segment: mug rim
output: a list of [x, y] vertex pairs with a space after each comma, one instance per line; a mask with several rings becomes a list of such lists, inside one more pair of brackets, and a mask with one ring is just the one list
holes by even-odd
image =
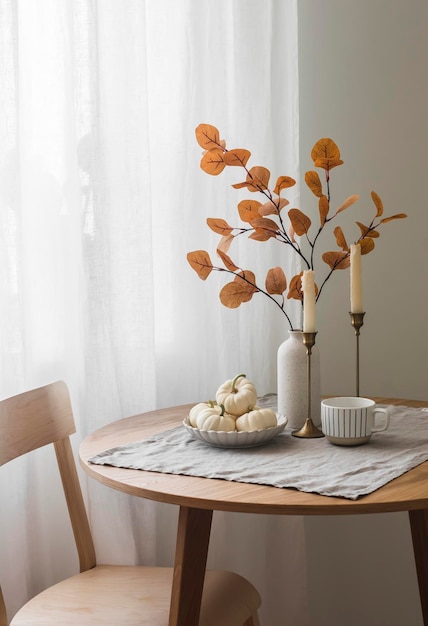
[[375, 406], [375, 401], [369, 398], [356, 396], [339, 396], [335, 397], [327, 398], [321, 401], [321, 404], [327, 408], [331, 408], [346, 409], [350, 410], [355, 409], [367, 408]]

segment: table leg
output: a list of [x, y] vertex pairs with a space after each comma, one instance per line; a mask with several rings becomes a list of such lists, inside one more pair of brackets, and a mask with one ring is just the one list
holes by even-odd
[[424, 626], [428, 626], [428, 509], [422, 510], [409, 511], [409, 516], [411, 528], [413, 545], [419, 588]]
[[209, 510], [192, 508], [181, 506], [179, 515], [177, 539], [172, 590], [169, 621], [169, 626], [198, 626], [202, 594], [206, 565], [210, 534], [213, 511]]

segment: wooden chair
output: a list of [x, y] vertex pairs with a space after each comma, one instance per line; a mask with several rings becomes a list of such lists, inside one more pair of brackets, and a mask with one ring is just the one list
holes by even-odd
[[[173, 568], [133, 566], [98, 565], [70, 441], [70, 435], [76, 431], [68, 390], [64, 382], [59, 381], [43, 387], [0, 401], [0, 466], [15, 458], [48, 444], [54, 445], [80, 563], [80, 573], [60, 582], [45, 590], [27, 602], [12, 619], [10, 626], [44, 625], [59, 626], [127, 626], [132, 625], [167, 626]], [[257, 591], [246, 579], [232, 572], [207, 571], [201, 609], [200, 626], [259, 626], [257, 611], [261, 602]], [[6, 610], [0, 588], [0, 626], [7, 626]]]

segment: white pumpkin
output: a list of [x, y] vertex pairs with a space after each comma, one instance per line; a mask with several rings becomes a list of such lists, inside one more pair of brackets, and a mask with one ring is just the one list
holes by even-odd
[[241, 374], [232, 379], [228, 380], [219, 387], [216, 393], [216, 400], [219, 405], [224, 405], [226, 412], [235, 416], [239, 416], [247, 412], [254, 407], [257, 401], [257, 392], [253, 383], [247, 379], [245, 374]]
[[200, 412], [206, 409], [214, 407], [215, 403], [212, 401], [202, 402], [195, 405], [190, 409], [188, 417], [189, 422], [192, 427], [197, 427], [197, 418]]
[[228, 432], [236, 430], [235, 419], [234, 417], [225, 413], [224, 406], [214, 405], [214, 406], [203, 409], [198, 413], [196, 421], [196, 427], [201, 430], [205, 430], [224, 431]]
[[236, 430], [241, 431], [247, 431], [262, 430], [276, 426], [277, 426], [277, 417], [274, 411], [268, 408], [260, 408], [255, 405], [254, 409], [244, 414], [236, 419]]

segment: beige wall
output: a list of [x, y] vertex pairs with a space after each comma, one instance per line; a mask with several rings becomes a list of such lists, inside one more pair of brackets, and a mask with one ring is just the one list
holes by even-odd
[[[340, 147], [344, 164], [332, 172], [332, 196], [338, 203], [350, 193], [360, 193], [360, 202], [347, 212], [349, 239], [360, 234], [353, 221], [372, 214], [370, 192], [374, 189], [383, 199], [386, 215], [406, 211], [409, 219], [385, 224], [375, 250], [364, 258], [363, 277], [366, 318], [361, 337], [361, 392], [368, 394], [382, 394], [428, 400], [426, 355], [428, 347], [428, 202], [427, 198], [428, 148], [428, 3], [424, 0], [299, 0], [299, 30], [301, 167], [304, 171], [312, 166], [309, 156], [312, 146], [319, 137], [331, 136]], [[349, 320], [349, 275], [338, 271], [327, 284], [319, 308], [319, 341], [325, 360], [322, 382], [325, 393], [354, 392], [354, 339]], [[314, 208], [314, 197], [303, 189], [302, 205]]]
[[[360, 193], [360, 202], [347, 212], [344, 226], [350, 242], [359, 234], [355, 222], [373, 214], [370, 193], [373, 189], [382, 197], [387, 215], [406, 211], [409, 219], [384, 225], [374, 251], [363, 259], [363, 279], [365, 323], [361, 333], [360, 395], [386, 395], [428, 400], [428, 276], [428, 203], [427, 198], [428, 154], [428, 3], [424, 0], [299, 0], [300, 128], [300, 160], [302, 172], [312, 168], [309, 156], [313, 144], [321, 137], [331, 136], [340, 147], [344, 164], [332, 173], [332, 199], [338, 204], [351, 193]], [[310, 592], [314, 626], [421, 626], [421, 618], [406, 514], [385, 516], [335, 519], [310, 519], [305, 521], [309, 548]], [[353, 394], [355, 390], [355, 340], [349, 319], [349, 272], [337, 272], [327, 284], [317, 311], [318, 342], [322, 360], [322, 391], [326, 394]], [[314, 210], [314, 197], [303, 188], [301, 209]]]

